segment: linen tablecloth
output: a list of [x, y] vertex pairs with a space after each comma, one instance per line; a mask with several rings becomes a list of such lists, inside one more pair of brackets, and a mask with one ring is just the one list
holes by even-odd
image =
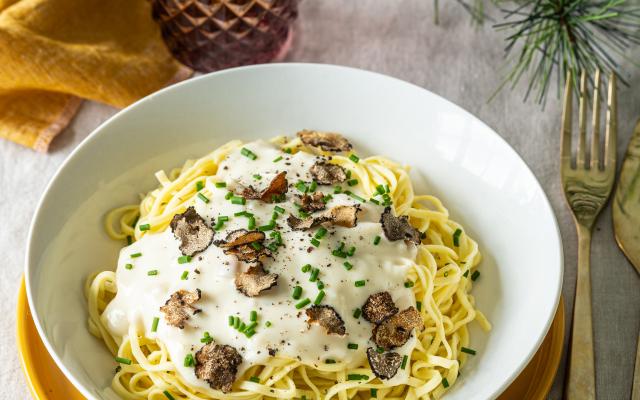
[[[432, 0], [383, 1], [379, 0], [342, 1], [338, 0], [310, 1], [302, 1], [295, 46], [287, 61], [330, 63], [368, 69], [400, 78], [428, 89], [460, 105], [490, 125], [519, 152], [538, 178], [550, 199], [562, 231], [566, 264], [563, 291], [567, 307], [567, 327], [570, 321], [575, 279], [577, 250], [574, 226], [563, 198], [558, 169], [560, 103], [553, 91], [544, 109], [530, 101], [522, 102], [522, 85], [515, 91], [504, 90], [491, 102], [486, 102], [503, 77], [502, 44], [504, 34], [493, 31], [489, 23], [480, 28], [472, 26], [468, 15], [452, 1], [441, 2], [440, 26], [433, 25]], [[15, 308], [18, 286], [23, 270], [24, 253], [28, 227], [37, 202], [55, 170], [74, 148], [97, 126], [118, 110], [88, 101], [67, 130], [53, 142], [50, 154], [44, 155], [6, 141], [0, 141], [0, 351], [0, 399], [27, 399], [29, 394], [18, 360], [15, 337]], [[640, 279], [616, 246], [613, 238], [610, 207], [607, 207], [597, 222], [592, 243], [592, 282], [598, 399], [629, 399], [636, 340], [640, 326]], [[621, 160], [635, 122], [640, 115], [640, 93], [622, 85], [619, 92], [619, 156]], [[565, 356], [563, 362], [549, 399], [561, 399]], [[628, 80], [633, 88], [640, 88], [640, 70], [628, 65]]]

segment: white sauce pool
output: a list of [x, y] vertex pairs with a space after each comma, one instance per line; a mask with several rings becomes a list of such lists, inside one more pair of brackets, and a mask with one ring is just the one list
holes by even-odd
[[[317, 160], [316, 156], [301, 152], [294, 155], [286, 154], [267, 142], [258, 141], [244, 145], [259, 157], [254, 161], [242, 155], [239, 149], [231, 153], [221, 164], [216, 177], [209, 179], [204, 191], [210, 199], [208, 204], [196, 198], [195, 209], [208, 222], [221, 215], [229, 216], [229, 221], [215, 235], [215, 240], [224, 239], [229, 231], [247, 227], [247, 217], [235, 217], [234, 213], [245, 210], [255, 214], [256, 226], [265, 225], [270, 220], [276, 205], [287, 210], [276, 221], [285, 246], [264, 262], [265, 270], [279, 274], [277, 286], [252, 298], [246, 297], [235, 289], [234, 276], [248, 267], [213, 244], [186, 264], [179, 264], [179, 242], [173, 235], [170, 228], [161, 233], [145, 235], [141, 240], [121, 250], [116, 272], [118, 292], [104, 313], [108, 329], [116, 335], [125, 336], [131, 323], [148, 337], [156, 337], [166, 345], [179, 373], [192, 385], [206, 387], [207, 383], [196, 378], [194, 368], [182, 366], [186, 354], [194, 354], [203, 345], [200, 340], [206, 330], [210, 333], [215, 343], [232, 345], [244, 358], [238, 376], [247, 368], [256, 363], [262, 363], [270, 359], [268, 349], [276, 349], [279, 356], [296, 358], [309, 365], [318, 365], [329, 359], [345, 362], [351, 366], [367, 365], [366, 349], [374, 345], [370, 340], [373, 325], [362, 318], [353, 318], [354, 309], [361, 307], [370, 294], [387, 290], [401, 310], [416, 303], [412, 290], [404, 287], [407, 272], [416, 257], [416, 247], [403, 241], [387, 241], [379, 221], [383, 208], [368, 202], [363, 204], [344, 194], [333, 194], [333, 186], [318, 186], [318, 190], [332, 194], [334, 198], [327, 203], [327, 209], [340, 204], [362, 204], [357, 226], [353, 228], [330, 227], [317, 249], [309, 242], [318, 227], [307, 231], [292, 231], [286, 223], [287, 215], [298, 213], [293, 203], [300, 193], [294, 186], [300, 179], [308, 183], [312, 180], [308, 170]], [[329, 335], [318, 325], [307, 327], [305, 311], [294, 308], [299, 301], [292, 298], [293, 288], [298, 284], [303, 290], [301, 299], [308, 298], [313, 302], [319, 291], [316, 282], [309, 282], [310, 274], [300, 271], [306, 263], [320, 269], [318, 277], [324, 284], [325, 296], [321, 304], [332, 306], [344, 320], [347, 334], [343, 336]], [[233, 204], [223, 197], [238, 184], [263, 188], [278, 172], [287, 171], [289, 186], [286, 203], [270, 204], [248, 199], [245, 206]], [[201, 289], [202, 297], [196, 305], [202, 312], [190, 318], [183, 330], [166, 324], [159, 309], [173, 293], [180, 289], [194, 290]], [[250, 339], [228, 325], [229, 315], [237, 316], [248, 325], [251, 310], [257, 310], [259, 324], [254, 335]], [[341, 242], [356, 247], [355, 255], [346, 259], [335, 257], [331, 253]], [[406, 383], [409, 371], [399, 369], [397, 375], [388, 384]], [[415, 344], [413, 336], [405, 345], [395, 350], [401, 354], [410, 354]], [[154, 317], [161, 318], [156, 333], [150, 331]], [[214, 182], [226, 181], [227, 188], [216, 188]], [[355, 287], [354, 282], [360, 280], [367, 281], [364, 287]], [[358, 343], [357, 351], [347, 348], [348, 343]], [[343, 265], [346, 260], [354, 266], [349, 272]], [[159, 273], [153, 277], [146, 274], [152, 269]], [[376, 236], [382, 237], [378, 245], [372, 244]], [[188, 271], [188, 280], [180, 279], [184, 271]], [[262, 180], [253, 179], [253, 174], [261, 174]], [[125, 269], [125, 264], [133, 264], [133, 269]], [[141, 257], [131, 258], [134, 253], [142, 253]], [[344, 186], [357, 193], [357, 186], [349, 187]], [[284, 159], [276, 163], [272, 161], [280, 156]]]

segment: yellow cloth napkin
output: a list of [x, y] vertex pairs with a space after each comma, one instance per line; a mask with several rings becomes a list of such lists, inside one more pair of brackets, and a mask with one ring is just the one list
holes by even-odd
[[47, 150], [50, 142], [68, 123], [81, 103], [80, 98], [91, 99], [121, 108], [168, 84], [188, 77], [191, 71], [174, 60], [161, 39], [159, 28], [151, 17], [150, 3], [146, 0], [0, 0], [0, 136], [43, 152]]

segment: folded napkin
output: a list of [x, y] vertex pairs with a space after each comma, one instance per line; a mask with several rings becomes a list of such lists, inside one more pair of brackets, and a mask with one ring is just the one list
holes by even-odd
[[42, 152], [47, 151], [50, 142], [68, 123], [78, 109], [82, 98], [91, 99], [121, 108], [168, 84], [188, 77], [191, 71], [174, 60], [164, 45], [158, 27], [151, 17], [150, 3], [146, 0], [0, 0], [0, 136]]

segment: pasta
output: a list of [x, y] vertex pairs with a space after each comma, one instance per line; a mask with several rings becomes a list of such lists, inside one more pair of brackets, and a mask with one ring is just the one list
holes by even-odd
[[[195, 386], [178, 371], [177, 364], [184, 361], [172, 359], [166, 343], [156, 337], [148, 337], [138, 324], [129, 324], [126, 333], [121, 335], [110, 329], [104, 312], [118, 293], [117, 272], [102, 271], [87, 278], [85, 293], [88, 301], [89, 331], [104, 341], [107, 347], [120, 363], [112, 381], [112, 389], [124, 399], [259, 399], [263, 398], [350, 399], [438, 399], [456, 382], [460, 370], [470, 355], [475, 354], [469, 347], [468, 325], [475, 320], [486, 331], [490, 330], [490, 324], [481, 312], [476, 310], [474, 297], [470, 294], [481, 258], [477, 243], [468, 236], [460, 225], [450, 219], [448, 211], [435, 196], [414, 194], [407, 168], [380, 156], [358, 159], [352, 154], [348, 156], [331, 154], [317, 147], [306, 144], [299, 138], [275, 137], [270, 143], [286, 154], [308, 153], [318, 156], [330, 156], [330, 162], [350, 171], [350, 182], [356, 182], [351, 189], [358, 191], [360, 199], [387, 198], [397, 216], [408, 215], [411, 225], [423, 234], [405, 279], [410, 282], [415, 304], [424, 322], [424, 329], [415, 331], [416, 339], [405, 366], [409, 374], [404, 383], [389, 385], [377, 377], [366, 362], [353, 366], [338, 360], [334, 363], [310, 363], [278, 353], [265, 361], [251, 365], [237, 377], [232, 391], [226, 392], [203, 385]], [[200, 193], [211, 198], [207, 188], [215, 182], [221, 163], [231, 154], [245, 148], [241, 141], [231, 141], [202, 158], [187, 161], [182, 167], [172, 170], [168, 175], [161, 171], [156, 174], [160, 186], [142, 197], [140, 204], [116, 208], [105, 216], [105, 229], [110, 237], [131, 244], [146, 236], [167, 230], [174, 216], [183, 213], [196, 202]], [[367, 379], [350, 380], [354, 376]]]

